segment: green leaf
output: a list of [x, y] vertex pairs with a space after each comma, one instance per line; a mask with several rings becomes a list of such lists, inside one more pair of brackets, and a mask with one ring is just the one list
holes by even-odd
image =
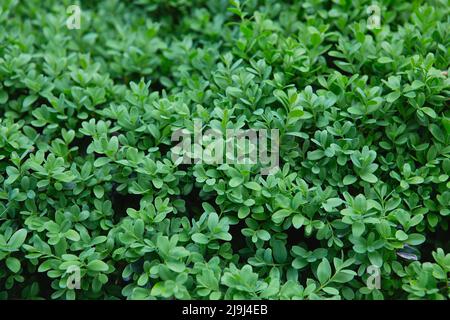
[[350, 270], [340, 270], [340, 271], [336, 273], [336, 274], [333, 278], [333, 282], [342, 283], [346, 283], [352, 280], [356, 274], [354, 271]]
[[300, 118], [306, 113], [302, 110], [298, 109], [293, 109], [295, 110], [290, 111], [288, 115], [288, 118], [294, 118], [292, 119]]
[[380, 253], [376, 251], [372, 251], [374, 252], [369, 252], [368, 255], [370, 261], [372, 265], [374, 265], [380, 268], [381, 268], [383, 263], [383, 259]]
[[363, 180], [373, 184], [377, 182], [378, 180], [378, 178], [373, 174], [372, 173], [365, 172], [361, 174], [360, 175], [360, 176]]
[[89, 262], [87, 266], [87, 267], [89, 271], [104, 272], [108, 271], [109, 268], [107, 264], [104, 262], [100, 260], [94, 260], [90, 262]]
[[328, 212], [332, 212], [334, 208], [340, 205], [344, 202], [342, 199], [338, 198], [328, 198], [325, 203], [323, 203], [322, 207]]
[[414, 233], [408, 236], [406, 243], [407, 243], [414, 246], [419, 245], [425, 242], [426, 238], [422, 234]]
[[303, 224], [305, 220], [304, 216], [301, 215], [301, 214], [297, 214], [293, 216], [292, 221], [294, 228], [299, 229]]
[[99, 199], [103, 198], [104, 194], [104, 190], [102, 186], [98, 185], [96, 185], [93, 190], [96, 197]]
[[308, 158], [309, 160], [316, 161], [324, 157], [324, 151], [322, 150], [317, 150], [309, 152], [308, 153]]
[[355, 183], [357, 180], [357, 178], [351, 175], [346, 175], [343, 180], [343, 184], [345, 185], [349, 185]]
[[252, 182], [249, 182], [245, 183], [245, 187], [247, 187], [247, 188], [252, 190], [259, 191], [262, 189], [260, 185], [258, 183], [254, 182], [250, 181]]
[[192, 235], [192, 240], [197, 243], [202, 244], [207, 244], [209, 241], [208, 237], [205, 235], [200, 233], [196, 233]]
[[19, 229], [12, 235], [7, 244], [8, 244], [8, 246], [14, 249], [18, 249], [25, 241], [27, 234], [27, 230], [25, 229]]
[[230, 179], [229, 183], [230, 187], [234, 188], [242, 184], [244, 180], [243, 177], [232, 177], [234, 178]]
[[78, 232], [72, 229], [70, 230], [68, 230], [65, 234], [66, 238], [73, 241], [78, 241], [80, 240], [80, 236]]
[[273, 255], [276, 262], [279, 263], [283, 263], [286, 261], [287, 257], [287, 252], [285, 244], [280, 240], [272, 240]]
[[401, 95], [400, 92], [396, 91], [395, 91], [393, 92], [392, 92], [386, 96], [386, 100], [388, 103], [392, 103], [396, 101], [400, 96]]
[[17, 273], [20, 269], [21, 265], [20, 261], [16, 258], [12, 257], [8, 257], [6, 260], [6, 264], [9, 269], [14, 273]]
[[403, 231], [402, 230], [398, 230], [395, 235], [396, 238], [400, 241], [404, 241], [408, 239], [408, 235]]
[[11, 185], [19, 178], [20, 174], [19, 170], [17, 168], [10, 166], [9, 165], [6, 169], [6, 173], [8, 174], [8, 178], [4, 181], [7, 185]]
[[307, 260], [306, 259], [301, 257], [298, 257], [294, 259], [292, 263], [292, 267], [296, 269], [301, 269], [308, 265], [309, 264]]
[[359, 237], [363, 234], [365, 230], [365, 224], [359, 221], [355, 221], [352, 225], [352, 232], [353, 236], [358, 237]]
[[0, 89], [0, 104], [5, 104], [8, 100], [8, 93], [5, 91]]
[[330, 264], [326, 258], [323, 258], [319, 265], [318, 264], [317, 273], [317, 277], [320, 283], [323, 284], [329, 280], [331, 276], [331, 268]]
[[272, 215], [272, 220], [276, 223], [281, 223], [284, 219], [285, 218], [289, 216], [292, 212], [291, 210], [287, 209], [280, 209]]
[[438, 116], [437, 115], [436, 112], [432, 109], [428, 107], [425, 107], [421, 108], [422, 111], [430, 117], [434, 119]]
[[444, 143], [446, 139], [444, 138], [446, 137], [442, 130], [435, 124], [431, 124], [429, 128], [430, 131], [435, 138], [440, 142]]
[[265, 241], [266, 241], [270, 240], [271, 236], [269, 232], [265, 230], [258, 230], [256, 233], [257, 237]]
[[335, 289], [337, 288], [329, 287], [324, 287], [322, 290], [327, 293], [333, 295], [339, 295], [339, 290]]
[[238, 215], [239, 219], [243, 219], [247, 217], [248, 216], [250, 212], [250, 208], [248, 207], [240, 207], [238, 211]]
[[412, 177], [407, 180], [408, 183], [411, 184], [420, 184], [424, 182], [424, 179], [422, 177], [418, 176], [414, 177]]
[[27, 108], [32, 104], [38, 99], [38, 96], [34, 95], [30, 95], [26, 97], [23, 102], [23, 107], [26, 108]]

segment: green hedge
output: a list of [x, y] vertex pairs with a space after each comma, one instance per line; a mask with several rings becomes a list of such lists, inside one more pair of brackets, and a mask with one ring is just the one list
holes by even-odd
[[[380, 0], [374, 8], [369, 0], [240, 1], [210, 0], [127, 0], [81, 1], [81, 29], [67, 28], [69, 0], [3, 0], [0, 4], [0, 299], [449, 299], [450, 260], [450, 171], [449, 44], [450, 38], [449, 1]], [[279, 129], [280, 170], [267, 176], [261, 174], [261, 164], [179, 164], [171, 160], [172, 135], [176, 130], [193, 128], [196, 119], [207, 129]], [[379, 27], [374, 26], [378, 7], [381, 18]]]

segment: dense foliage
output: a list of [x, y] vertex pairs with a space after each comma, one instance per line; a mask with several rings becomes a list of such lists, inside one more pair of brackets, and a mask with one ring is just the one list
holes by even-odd
[[[381, 28], [368, 28], [370, 0], [241, 1], [215, 0], [129, 0], [81, 1], [81, 30], [66, 27], [68, 0], [1, 0], [0, 5], [0, 299], [29, 298], [70, 299], [449, 299], [450, 262], [450, 173], [449, 44], [450, 38], [449, 1], [380, 0]], [[259, 165], [178, 165], [171, 160], [171, 133], [180, 128], [192, 128], [194, 119], [201, 119], [206, 129], [255, 128], [280, 130], [280, 170], [273, 175], [261, 176]], [[80, 289], [67, 287], [74, 266], [80, 268]], [[369, 287], [370, 267], [379, 267], [380, 288]]]

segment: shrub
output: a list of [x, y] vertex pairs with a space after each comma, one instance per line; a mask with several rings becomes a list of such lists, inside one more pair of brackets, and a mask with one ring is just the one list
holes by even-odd
[[[4, 0], [0, 7], [0, 298], [9, 299], [448, 299], [450, 263], [449, 233], [450, 195], [450, 122], [448, 70], [450, 29], [448, 1], [379, 1], [380, 26], [370, 0], [241, 1], [146, 1], [81, 1], [81, 29], [67, 28], [69, 1]], [[193, 129], [196, 121], [202, 121], [204, 130], [251, 129], [279, 131], [279, 170], [267, 176], [261, 173], [262, 164], [181, 164], [173, 160], [172, 135], [179, 129]]]

